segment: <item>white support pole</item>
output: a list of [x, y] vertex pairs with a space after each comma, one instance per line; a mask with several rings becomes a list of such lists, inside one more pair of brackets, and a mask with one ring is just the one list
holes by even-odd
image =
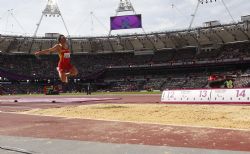
[[94, 25], [93, 16], [93, 12], [90, 12], [91, 24], [91, 35], [93, 35], [94, 29]]
[[37, 23], [37, 27], [34, 33], [33, 37], [36, 37], [37, 33], [43, 18], [44, 14], [43, 13], [40, 19], [38, 25]]
[[69, 38], [70, 38], [70, 34], [67, 27], [62, 15], [61, 14], [61, 18], [63, 22], [65, 28], [67, 32]]
[[188, 28], [190, 30], [191, 29], [195, 18], [200, 4], [200, 0], [198, 0], [198, 2], [196, 6], [194, 14], [192, 14], [192, 18], [190, 24]]
[[229, 9], [225, 3], [224, 0], [221, 0], [223, 4], [229, 15], [233, 21], [235, 24], [236, 22], [231, 13]]

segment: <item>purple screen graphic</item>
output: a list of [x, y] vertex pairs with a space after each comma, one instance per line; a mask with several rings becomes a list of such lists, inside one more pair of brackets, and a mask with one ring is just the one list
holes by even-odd
[[119, 16], [115, 16], [110, 18], [111, 22], [111, 30], [127, 29], [138, 28], [142, 28], [142, 26], [141, 15], [139, 14], [137, 15], [133, 15]]

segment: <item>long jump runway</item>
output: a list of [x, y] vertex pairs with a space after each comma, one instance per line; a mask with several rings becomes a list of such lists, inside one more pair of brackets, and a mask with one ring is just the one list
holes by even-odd
[[101, 98], [83, 97], [34, 97], [23, 97], [25, 98], [19, 97], [9, 97], [11, 98], [0, 99], [0, 102], [11, 102], [28, 103], [60, 103], [65, 103], [82, 102], [99, 101], [112, 100], [116, 100], [120, 98]]
[[[33, 109], [38, 108], [42, 108], [61, 107], [69, 105], [81, 105], [85, 103], [128, 103], [137, 102], [144, 103], [155, 103], [159, 101], [159, 96], [116, 96], [112, 97], [82, 97], [78, 98], [60, 97], [60, 99], [54, 97], [34, 98], [0, 97], [0, 154], [15, 153], [23, 153], [30, 154], [41, 153], [56, 154], [54, 153], [67, 154], [71, 153], [74, 154], [123, 154], [170, 154], [174, 153], [181, 154], [191, 154], [189, 153], [200, 154], [207, 153], [215, 154], [219, 153], [226, 154], [241, 154], [250, 153], [250, 131], [245, 130], [227, 129], [222, 129], [198, 127], [175, 126], [127, 122], [84, 119], [74, 119], [45, 116], [39, 116], [20, 114], [16, 113], [16, 111]], [[55, 98], [57, 102], [52, 102]], [[33, 99], [36, 101], [31, 101]]]

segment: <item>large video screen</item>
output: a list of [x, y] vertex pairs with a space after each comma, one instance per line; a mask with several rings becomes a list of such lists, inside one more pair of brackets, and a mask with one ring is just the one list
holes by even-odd
[[111, 22], [111, 30], [129, 29], [136, 28], [142, 28], [142, 24], [141, 15], [139, 14], [135, 15], [131, 15], [121, 16], [115, 16], [110, 18]]

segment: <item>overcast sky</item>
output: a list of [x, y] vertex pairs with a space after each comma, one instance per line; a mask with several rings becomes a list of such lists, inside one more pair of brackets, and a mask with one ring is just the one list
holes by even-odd
[[[71, 35], [78, 36], [85, 36], [108, 35], [110, 27], [110, 16], [114, 16], [120, 0], [57, 0], [57, 2], [65, 21]], [[197, 0], [131, 0], [137, 14], [142, 14], [143, 27], [146, 32], [159, 31], [166, 31], [178, 29], [184, 29], [188, 28], [193, 13], [197, 4]], [[32, 35], [46, 5], [47, 0], [0, 0], [0, 34], [22, 34]], [[232, 19], [226, 10], [221, 0], [217, 0], [216, 2], [200, 5], [196, 18], [193, 25], [194, 27], [201, 26], [203, 22], [214, 20], [218, 20], [222, 23], [228, 23], [232, 22]], [[61, 18], [52, 17], [43, 18], [41, 25], [38, 31], [38, 35], [44, 35], [44, 33], [61, 33], [67, 35], [66, 31], [63, 25]], [[250, 15], [250, 0], [224, 0], [232, 15], [236, 21], [240, 21], [242, 15]], [[142, 33], [142, 29], [137, 29], [135, 30], [126, 30], [112, 31], [112, 34], [133, 33]], [[13, 9], [13, 15], [12, 17], [9, 10]], [[94, 12], [92, 16], [90, 12]]]

